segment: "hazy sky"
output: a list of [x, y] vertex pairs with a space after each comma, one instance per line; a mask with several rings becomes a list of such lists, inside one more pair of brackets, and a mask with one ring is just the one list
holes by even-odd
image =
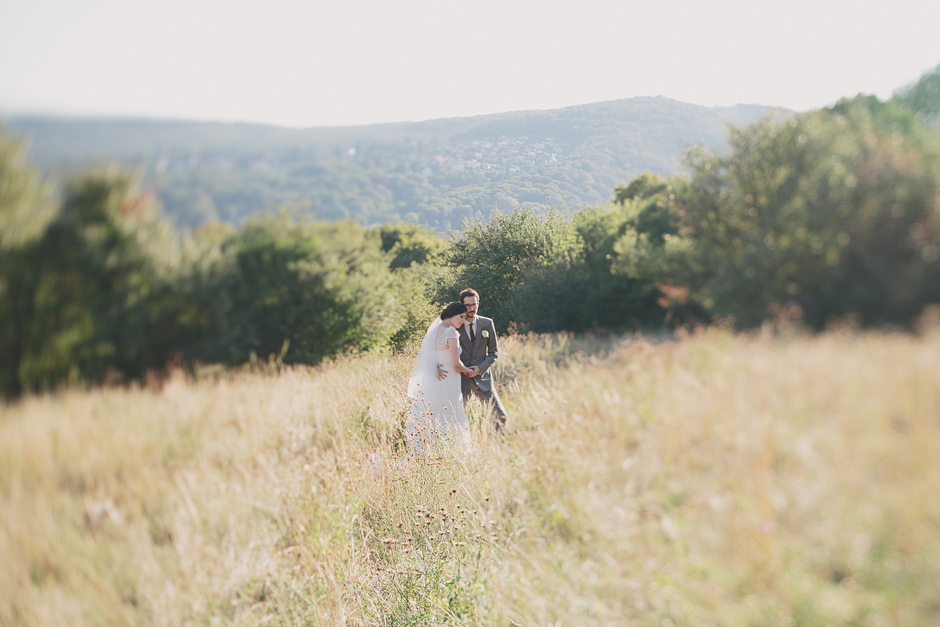
[[755, 103], [803, 110], [824, 106], [860, 92], [885, 97], [940, 64], [940, 0], [907, 0], [873, 3], [858, 0], [711, 0], [566, 0], [398, 0], [0, 0], [0, 116], [29, 111], [263, 122], [292, 126], [339, 125], [463, 116], [527, 109], [546, 109], [637, 96], [662, 96], [705, 105]]

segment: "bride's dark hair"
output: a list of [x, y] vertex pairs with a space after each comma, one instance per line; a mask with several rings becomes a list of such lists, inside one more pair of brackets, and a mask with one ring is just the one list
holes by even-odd
[[443, 321], [454, 316], [466, 313], [467, 309], [463, 303], [457, 302], [451, 302], [443, 308], [440, 317]]

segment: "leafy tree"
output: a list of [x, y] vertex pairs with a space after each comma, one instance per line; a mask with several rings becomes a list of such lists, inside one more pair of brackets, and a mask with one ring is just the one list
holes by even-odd
[[866, 323], [909, 322], [926, 302], [936, 297], [938, 212], [938, 153], [936, 144], [900, 106], [863, 97], [838, 103], [834, 108], [792, 116], [770, 116], [759, 123], [730, 133], [731, 153], [725, 156], [699, 149], [688, 154], [693, 177], [677, 203], [678, 233], [659, 250], [653, 238], [638, 233], [621, 242], [617, 269], [635, 277], [663, 276], [692, 290], [694, 299], [715, 314], [734, 316], [744, 327], [758, 323], [791, 302], [800, 304], [808, 322], [819, 327], [832, 317], [856, 312]]
[[26, 349], [24, 331], [33, 319], [33, 305], [35, 286], [39, 279], [38, 256], [36, 240], [42, 237], [52, 216], [52, 206], [43, 190], [36, 172], [26, 164], [21, 144], [0, 127], [0, 361], [4, 365], [0, 369], [0, 395], [18, 395], [22, 390], [20, 369]]
[[629, 200], [646, 199], [665, 191], [669, 184], [661, 175], [647, 171], [631, 180], [629, 184], [618, 186], [615, 191], [615, 201], [622, 205]]
[[617, 257], [616, 245], [627, 232], [634, 232], [637, 218], [637, 202], [625, 198], [625, 202], [606, 207], [584, 209], [572, 216], [571, 223], [582, 243], [582, 254], [575, 268], [576, 282], [579, 292], [576, 299], [579, 311], [578, 322], [572, 331], [583, 331], [599, 328], [614, 330], [652, 325], [662, 318], [662, 313], [654, 302], [657, 295], [654, 279], [649, 278], [638, 278], [612, 271]]
[[394, 225], [386, 224], [379, 231], [383, 251], [390, 255], [389, 267], [393, 269], [406, 268], [414, 264], [422, 265], [440, 261], [447, 248], [448, 242], [426, 228], [416, 225], [398, 224]]
[[365, 350], [383, 346], [399, 325], [392, 290], [392, 277], [383, 259], [377, 237], [350, 220], [333, 223], [300, 221], [284, 214], [278, 216], [264, 216], [250, 220], [225, 244], [226, 254], [230, 256], [229, 276], [221, 281], [227, 292], [227, 305], [220, 314], [221, 345], [227, 346], [227, 362], [240, 364], [252, 353], [262, 357], [281, 354], [286, 363], [314, 363], [349, 348]]
[[20, 141], [9, 135], [2, 125], [0, 125], [0, 251], [10, 251], [34, 241], [41, 236], [54, 214], [53, 205], [49, 201], [49, 192], [43, 186], [35, 169], [27, 164], [23, 147]]
[[140, 192], [133, 177], [119, 170], [100, 169], [78, 177], [66, 186], [58, 213], [28, 251], [30, 271], [23, 283], [21, 307], [29, 313], [29, 319], [19, 321], [16, 328], [21, 339], [18, 363], [15, 367], [20, 391], [50, 389], [65, 381], [99, 381], [140, 376], [147, 368], [167, 363], [174, 340], [172, 329], [160, 327], [166, 321], [162, 307], [170, 302], [169, 280], [179, 254], [171, 227], [161, 217], [151, 197]]
[[577, 235], [558, 213], [550, 212], [543, 218], [530, 208], [518, 207], [509, 214], [494, 212], [487, 224], [477, 221], [469, 224], [462, 238], [454, 243], [447, 264], [453, 269], [453, 277], [438, 294], [438, 301], [455, 300], [462, 288], [473, 287], [481, 293], [481, 313], [493, 317], [500, 331], [505, 331], [512, 323], [522, 330], [545, 332], [569, 328], [576, 315], [576, 304], [570, 297], [570, 269], [580, 254], [580, 243]]
[[440, 311], [433, 303], [440, 285], [446, 280], [447, 269], [442, 266], [449, 245], [446, 240], [422, 226], [407, 224], [387, 224], [379, 229], [382, 249], [386, 254], [394, 278], [393, 291], [396, 303], [401, 312], [398, 317], [400, 325], [389, 340], [393, 350], [401, 350], [422, 337], [429, 323]]
[[413, 264], [409, 267], [396, 269], [393, 273], [392, 297], [394, 302], [391, 309], [398, 312], [396, 316], [398, 327], [389, 339], [390, 347], [398, 352], [421, 340], [429, 324], [441, 311], [434, 301], [440, 286], [448, 282], [448, 269], [433, 263], [426, 264]]
[[940, 64], [937, 67], [921, 76], [915, 83], [899, 91], [896, 95], [897, 100], [915, 111], [918, 117], [925, 122], [932, 124], [940, 123]]

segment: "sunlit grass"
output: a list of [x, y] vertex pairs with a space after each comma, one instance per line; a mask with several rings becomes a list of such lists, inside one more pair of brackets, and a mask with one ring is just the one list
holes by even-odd
[[507, 438], [493, 436], [478, 404], [470, 405], [475, 447], [471, 456], [408, 460], [400, 439], [405, 383], [412, 357], [352, 356], [315, 369], [296, 369], [274, 374], [238, 374], [196, 382], [174, 377], [161, 391], [109, 390], [33, 398], [2, 410], [0, 429], [0, 625], [174, 624], [389, 625], [547, 625], [925, 625], [940, 621], [940, 357], [940, 331], [922, 335], [837, 333], [768, 338], [713, 331], [677, 339], [552, 336], [504, 339], [497, 380], [511, 420]]

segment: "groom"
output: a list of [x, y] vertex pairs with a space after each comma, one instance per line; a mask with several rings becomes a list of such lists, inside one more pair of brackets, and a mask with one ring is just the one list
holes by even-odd
[[464, 316], [467, 322], [459, 328], [459, 341], [461, 349], [460, 359], [471, 371], [461, 378], [462, 393], [465, 406], [472, 394], [483, 401], [484, 406], [491, 407], [495, 414], [497, 432], [501, 431], [506, 423], [507, 415], [494, 386], [491, 374], [488, 370], [496, 360], [498, 355], [497, 337], [492, 319], [477, 315], [480, 299], [479, 294], [473, 289], [467, 288], [460, 293], [460, 301], [468, 308]]

